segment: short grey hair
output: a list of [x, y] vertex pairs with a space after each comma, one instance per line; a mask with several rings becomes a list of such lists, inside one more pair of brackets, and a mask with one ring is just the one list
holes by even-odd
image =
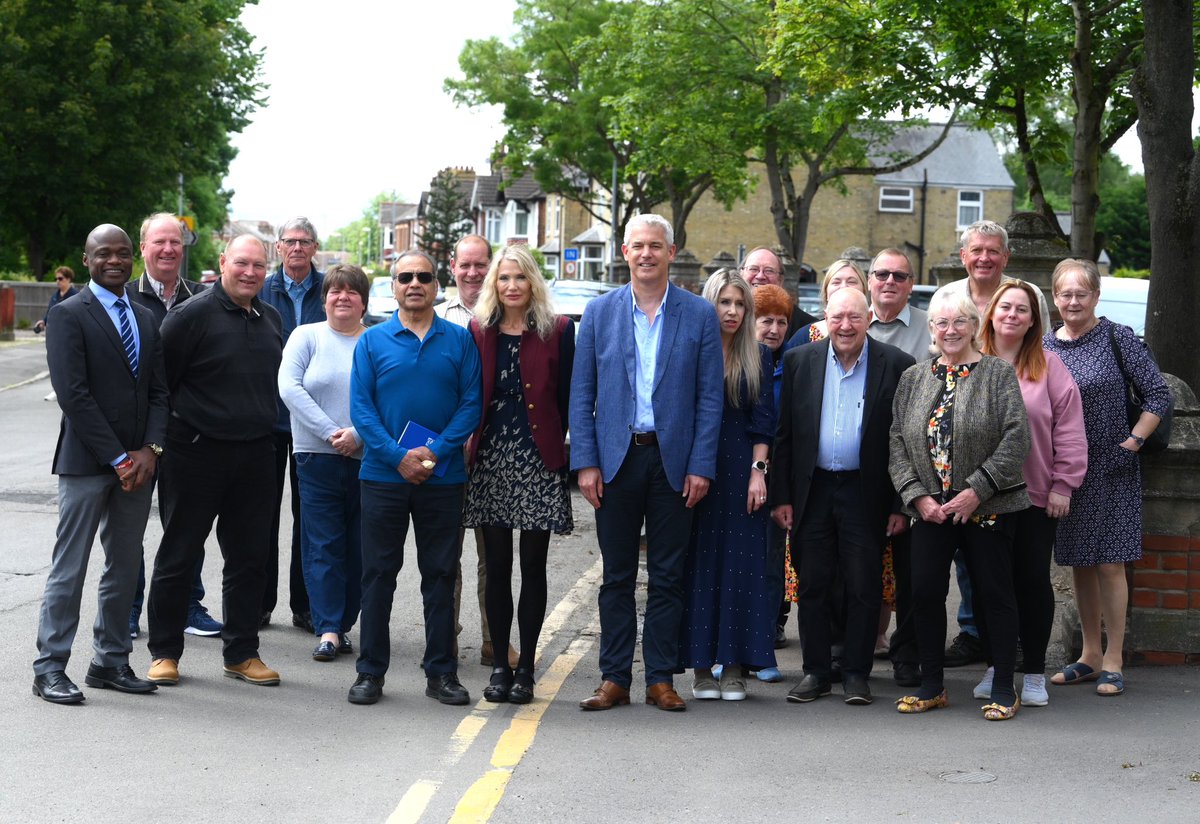
[[278, 230], [277, 235], [277, 240], [282, 240], [285, 233], [293, 229], [299, 229], [305, 232], [314, 241], [318, 241], [319, 239], [315, 228], [309, 219], [303, 216], [296, 216], [283, 223]]
[[[147, 234], [152, 224], [160, 220], [166, 220], [171, 222], [177, 227], [179, 227], [179, 220], [175, 215], [167, 212], [157, 212], [146, 217], [143, 221], [140, 227], [140, 235], [139, 239], [143, 244], [146, 240]], [[180, 226], [180, 232], [182, 237], [182, 229]]]
[[671, 224], [666, 218], [654, 213], [646, 213], [635, 216], [627, 222], [624, 234], [623, 244], [628, 245], [633, 231], [644, 226], [652, 226], [662, 230], [668, 246], [674, 246], [674, 232]]
[[429, 263], [432, 272], [436, 275], [437, 271], [437, 265], [433, 258], [425, 252], [418, 249], [411, 249], [401, 253], [394, 262], [391, 268], [391, 274], [397, 274], [400, 270], [400, 264], [404, 259], [412, 257], [417, 257], [422, 259]]
[[1004, 251], [1010, 251], [1008, 234], [1005, 228], [996, 222], [989, 220], [981, 220], [973, 223], [964, 230], [960, 237], [960, 245], [965, 248], [969, 244], [972, 233], [986, 236], [998, 236], [1001, 240]]

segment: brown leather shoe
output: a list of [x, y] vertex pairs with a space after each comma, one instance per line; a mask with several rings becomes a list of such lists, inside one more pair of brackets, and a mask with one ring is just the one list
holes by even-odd
[[[480, 664], [484, 666], [494, 666], [494, 652], [492, 643], [489, 641], [481, 642], [480, 653]], [[519, 653], [510, 643], [508, 649], [508, 662], [510, 668], [515, 669], [519, 664]]]
[[613, 682], [604, 680], [591, 697], [579, 702], [582, 710], [607, 710], [615, 706], [628, 705], [630, 701], [628, 689], [624, 688]]
[[280, 677], [278, 673], [266, 666], [260, 658], [251, 658], [235, 665], [225, 664], [224, 669], [225, 676], [242, 680], [252, 684], [266, 686], [277, 686], [280, 682]]
[[147, 674], [146, 680], [161, 685], [176, 685], [180, 679], [177, 659], [160, 658], [153, 660]]
[[647, 687], [645, 703], [654, 705], [663, 710], [670, 711], [686, 711], [686, 705], [684, 701], [674, 689], [670, 682], [662, 682]]

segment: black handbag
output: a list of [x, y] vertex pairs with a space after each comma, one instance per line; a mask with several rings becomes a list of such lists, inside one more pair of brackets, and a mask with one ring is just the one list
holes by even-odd
[[[1125, 401], [1127, 418], [1131, 431], [1143, 412], [1144, 400], [1126, 369], [1120, 347], [1116, 340], [1114, 329], [1115, 325], [1110, 323], [1108, 329], [1109, 341], [1125, 384]], [[1165, 450], [1169, 445], [1173, 418], [1174, 400], [1172, 395], [1167, 408], [1154, 432], [1144, 439], [1144, 443], [1140, 448], [1140, 453], [1151, 454]], [[1147, 353], [1154, 363], [1153, 353], [1146, 347]]]

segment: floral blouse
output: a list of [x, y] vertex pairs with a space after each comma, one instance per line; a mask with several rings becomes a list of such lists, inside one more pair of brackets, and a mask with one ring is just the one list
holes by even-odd
[[[946, 366], [935, 359], [930, 363], [933, 374], [946, 385], [930, 416], [927, 431], [927, 441], [934, 469], [941, 483], [942, 490], [941, 503], [947, 502], [953, 497], [952, 481], [953, 427], [953, 410], [958, 382], [967, 378], [978, 362]], [[987, 529], [996, 525], [998, 516], [994, 514], [989, 515], [973, 514], [970, 521]]]

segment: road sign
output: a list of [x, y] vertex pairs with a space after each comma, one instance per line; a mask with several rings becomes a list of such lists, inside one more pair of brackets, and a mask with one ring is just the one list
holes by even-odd
[[569, 247], [564, 249], [563, 256], [564, 261], [573, 262], [579, 260], [579, 249], [576, 247]]
[[564, 265], [565, 275], [569, 277], [575, 277], [577, 273], [577, 262], [573, 260], [567, 260]]

